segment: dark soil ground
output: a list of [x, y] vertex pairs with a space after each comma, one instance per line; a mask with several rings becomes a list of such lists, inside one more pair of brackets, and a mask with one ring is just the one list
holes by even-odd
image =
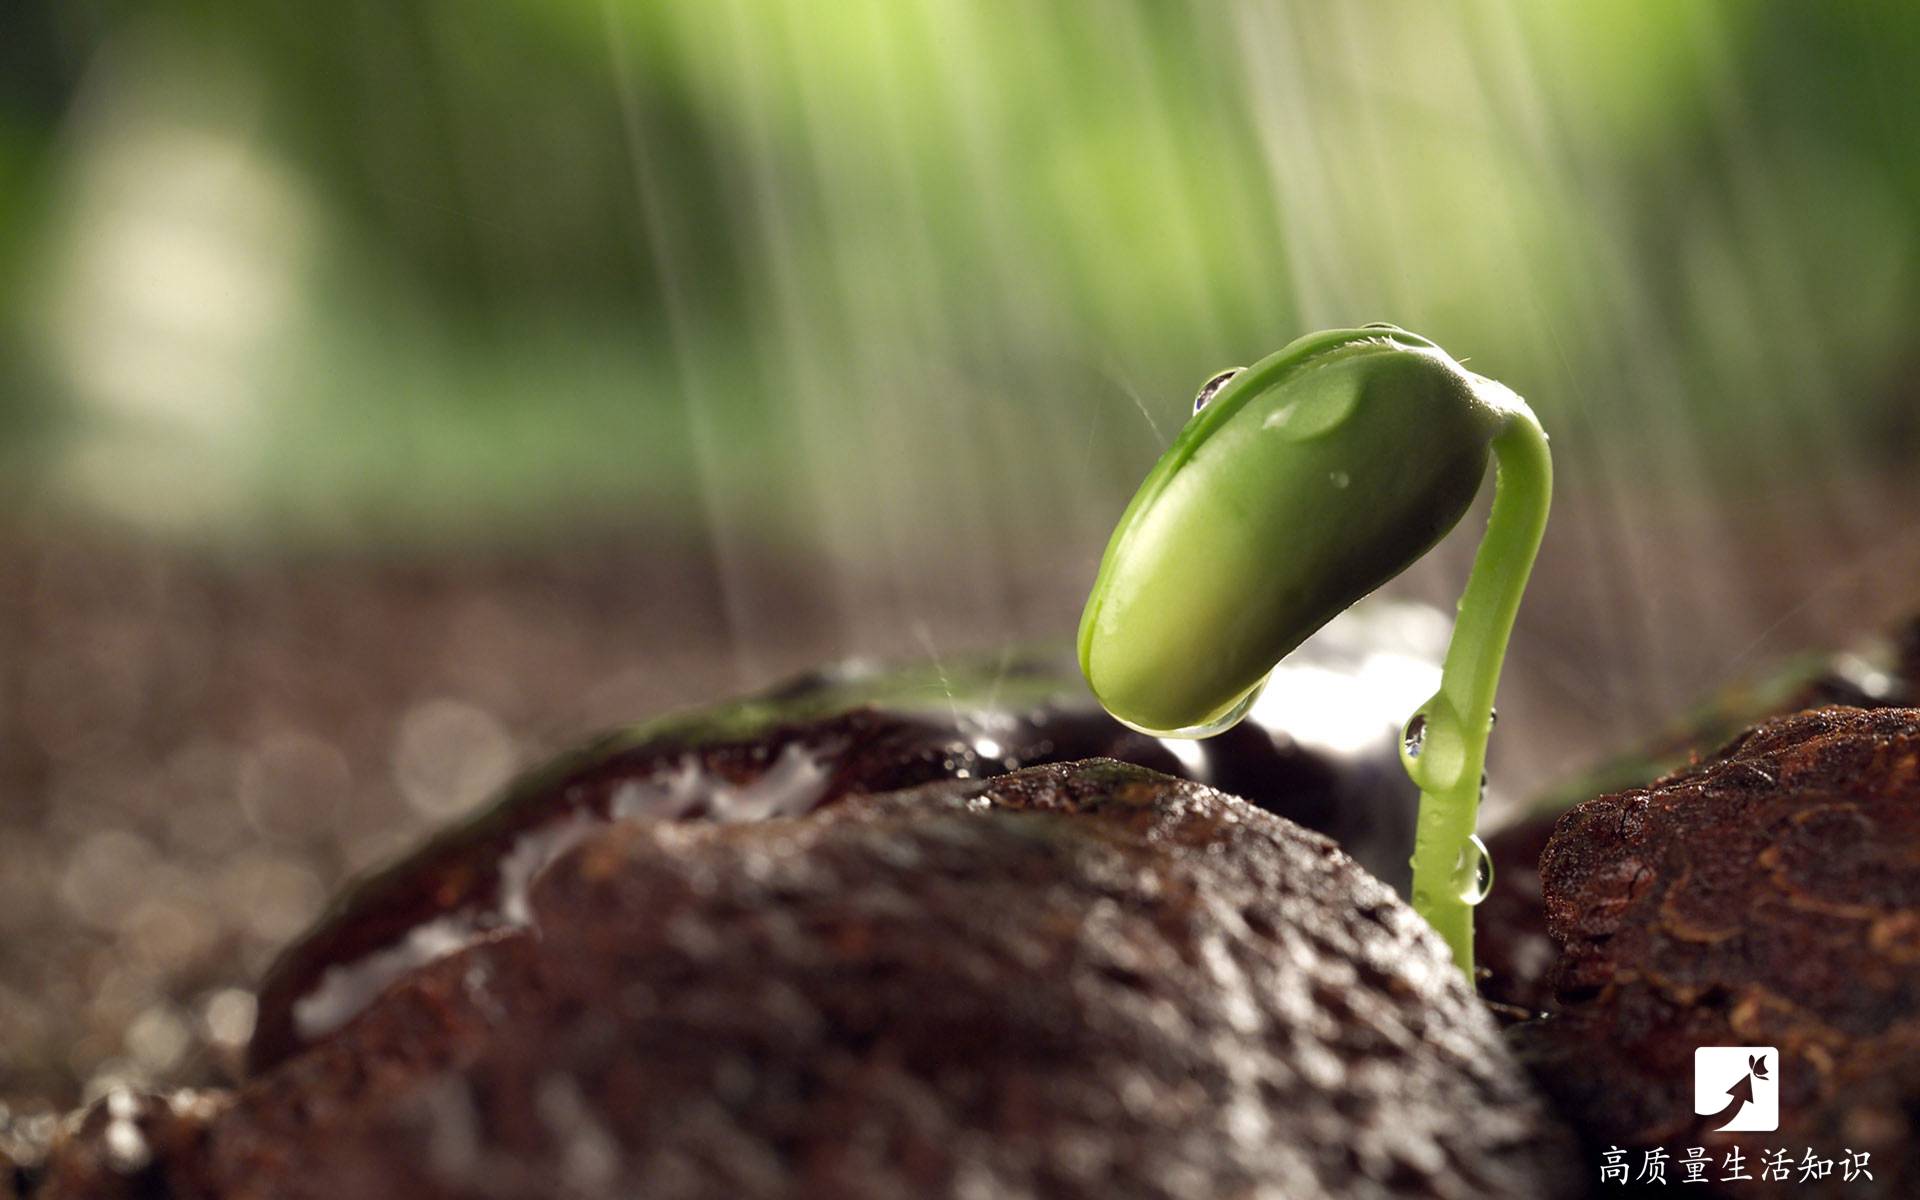
[[[17, 1115], [67, 1104], [116, 1080], [218, 1081], [229, 1076], [252, 1025], [251, 984], [273, 953], [316, 915], [346, 876], [381, 860], [480, 799], [527, 762], [596, 728], [738, 688], [709, 573], [699, 561], [604, 546], [567, 548], [510, 559], [267, 562], [166, 548], [104, 532], [12, 530], [0, 536], [0, 816], [0, 1101]], [[818, 646], [820, 627], [805, 603], [795, 603], [790, 639], [797, 657]]]

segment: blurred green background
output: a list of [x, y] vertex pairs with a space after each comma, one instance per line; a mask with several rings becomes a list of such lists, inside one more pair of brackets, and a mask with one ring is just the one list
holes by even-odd
[[[1063, 630], [1119, 504], [1180, 422], [1197, 381], [1314, 328], [1386, 319], [1426, 333], [1531, 398], [1557, 439], [1562, 488], [1515, 685], [1617, 736], [1772, 652], [1868, 626], [1911, 600], [1920, 214], [1920, 15], [1908, 4], [1094, 4], [569, 0], [307, 6], [204, 2], [10, 5], [0, 54], [0, 363], [9, 501], [35, 519], [266, 556], [444, 556], [613, 541], [708, 577], [734, 665], [709, 691], [751, 684], [824, 653], [974, 646]], [[1437, 601], [1456, 587], [1464, 543], [1399, 587]], [[797, 606], [822, 615], [822, 636], [796, 642], [785, 630]]]
[[[251, 1027], [246, 980], [345, 877], [476, 801], [519, 763], [600, 723], [734, 692], [841, 653], [941, 658], [1069, 633], [1111, 523], [1207, 378], [1316, 328], [1387, 319], [1426, 334], [1528, 397], [1556, 439], [1557, 508], [1503, 688], [1495, 786], [1524, 793], [1620, 746], [1725, 681], [1920, 608], [1920, 339], [1920, 8], [1908, 3], [1028, 3], [1009, 0], [496, 0], [492, 1], [16, 0], [0, 8], [0, 801], [0, 1095], [64, 1098], [105, 1078], [208, 1077]], [[1450, 606], [1474, 540], [1470, 527], [1391, 589]]]

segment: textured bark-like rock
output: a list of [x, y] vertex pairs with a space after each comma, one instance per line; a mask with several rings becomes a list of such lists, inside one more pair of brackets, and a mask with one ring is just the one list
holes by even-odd
[[1593, 776], [1572, 784], [1544, 800], [1534, 813], [1487, 838], [1498, 884], [1477, 914], [1479, 963], [1483, 970], [1482, 995], [1520, 1015], [1554, 1007], [1549, 975], [1557, 954], [1547, 935], [1538, 864], [1559, 817], [1569, 806], [1604, 792], [1619, 792], [1646, 784], [1689, 763], [1697, 763], [1760, 722], [1808, 709], [1838, 705], [1863, 708], [1920, 706], [1920, 618], [1914, 618], [1885, 638], [1870, 638], [1843, 652], [1809, 656], [1716, 694], [1676, 726], [1637, 751], [1602, 766]]
[[[1113, 762], [1089, 762], [848, 799], [806, 815], [747, 823], [599, 822], [525, 880], [525, 927], [479, 940], [409, 971], [332, 1035], [240, 1088], [228, 1106], [156, 1144], [140, 1182], [150, 1196], [462, 1196], [1555, 1196], [1577, 1191], [1564, 1175], [1578, 1160], [1420, 918], [1328, 841], [1225, 794]], [[82, 1161], [96, 1132], [78, 1137], [55, 1161]]]
[[[1767, 722], [1710, 760], [1645, 788], [1601, 796], [1562, 817], [1541, 861], [1549, 930], [1563, 952], [1552, 978], [1560, 1010], [1554, 1018], [1515, 1030], [1516, 1040], [1570, 1117], [1594, 1144], [1741, 1147], [1751, 1163], [1760, 1150], [1785, 1147], [1837, 1160], [1847, 1148], [1870, 1152], [1874, 1180], [1843, 1184], [1837, 1171], [1821, 1184], [1846, 1195], [1913, 1195], [1920, 1186], [1920, 710], [1827, 708]], [[1716, 1133], [1714, 1122], [1694, 1116], [1693, 1061], [1696, 1046], [1777, 1046], [1781, 1119], [1778, 1133]]]
[[[935, 672], [834, 671], [810, 676], [771, 694], [618, 733], [525, 777], [498, 803], [347, 892], [320, 923], [289, 948], [263, 981], [249, 1064], [257, 1072], [327, 1037], [408, 970], [525, 926], [525, 881], [548, 860], [610, 822], [637, 820], [740, 822], [812, 812], [853, 796], [895, 790], [942, 779], [977, 779], [1040, 763], [1109, 757], [1207, 783], [1325, 833], [1390, 882], [1404, 875], [1417, 794], [1397, 761], [1397, 702], [1389, 696], [1329, 697], [1318, 717], [1342, 734], [1339, 750], [1315, 744], [1257, 711], [1244, 724], [1208, 741], [1171, 743], [1127, 729], [1093, 704], [1080, 683], [1041, 658]], [[1424, 611], [1377, 605], [1343, 618], [1355, 646], [1375, 655], [1411, 628], [1425, 630]], [[1308, 677], [1348, 670], [1339, 645], [1306, 651]], [[1283, 675], [1275, 688], [1298, 686]]]

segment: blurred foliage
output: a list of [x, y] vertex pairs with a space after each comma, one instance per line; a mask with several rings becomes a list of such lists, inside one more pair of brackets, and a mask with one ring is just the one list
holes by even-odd
[[1523, 391], [1576, 448], [1567, 485], [1604, 493], [1628, 475], [1663, 492], [1766, 489], [1784, 471], [1815, 480], [1899, 463], [1913, 446], [1910, 330], [1920, 309], [1920, 95], [1903, 78], [1920, 52], [1920, 11], [1904, 4], [1581, 5], [967, 4], [947, 0], [457, 3], [42, 3], [0, 16], [0, 372], [10, 479], [36, 493], [184, 531], [265, 529], [278, 537], [534, 536], [566, 520], [705, 523], [716, 540], [777, 538], [819, 554], [895, 558], [955, 527], [976, 551], [1037, 554], [1021, 512], [1056, 512], [1075, 539], [1092, 539], [1205, 376], [1317, 327], [1386, 318], [1427, 333]]

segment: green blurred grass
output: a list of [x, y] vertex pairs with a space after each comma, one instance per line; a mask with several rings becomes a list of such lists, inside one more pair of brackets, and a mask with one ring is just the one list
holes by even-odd
[[[0, 108], [0, 464], [15, 489], [185, 532], [248, 530], [277, 538], [530, 538], [572, 521], [621, 519], [734, 532], [819, 549], [936, 539], [971, 479], [977, 521], [1052, 507], [1103, 514], [1178, 419], [1194, 382], [1315, 326], [1386, 318], [1429, 333], [1529, 395], [1570, 450], [1569, 487], [1606, 490], [1624, 459], [1646, 459], [1653, 484], [1717, 503], [1768, 487], [1784, 470], [1833, 480], [1898, 463], [1920, 287], [1920, 98], [1901, 82], [1920, 47], [1920, 14], [1907, 6], [1700, 5], [1231, 7], [720, 3], [341, 4], [320, 17], [293, 5], [178, 0], [155, 5], [15, 6]], [[280, 296], [272, 310], [220, 291], [230, 277]]]

